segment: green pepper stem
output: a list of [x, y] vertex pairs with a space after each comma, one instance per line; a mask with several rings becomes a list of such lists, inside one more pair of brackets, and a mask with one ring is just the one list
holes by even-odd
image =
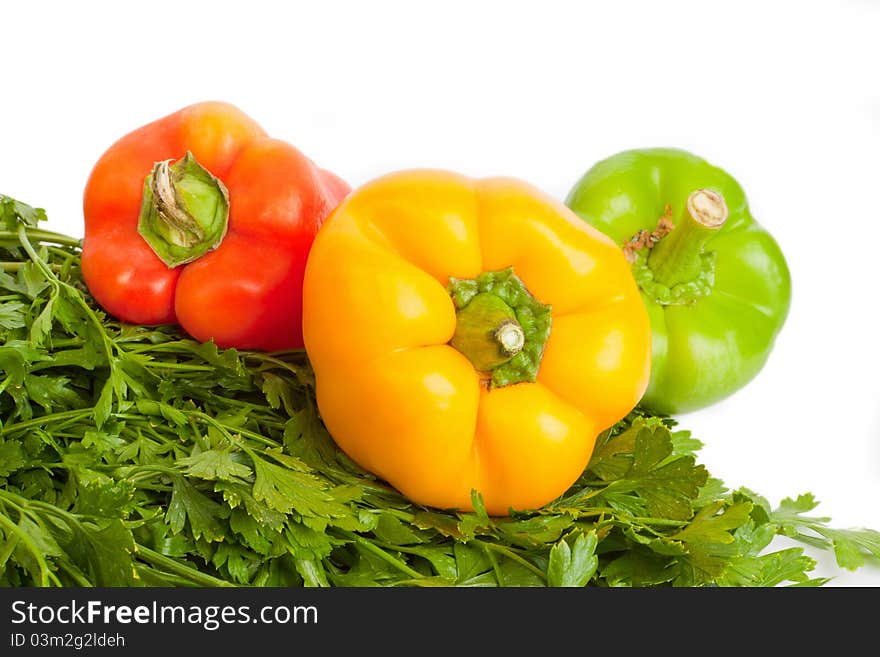
[[195, 260], [220, 245], [228, 227], [229, 202], [228, 193], [223, 183], [197, 162], [191, 152], [187, 152], [184, 158], [174, 163], [170, 160], [156, 162], [151, 173], [145, 178], [138, 231], [161, 260], [170, 268]]
[[707, 240], [723, 226], [728, 216], [728, 210], [722, 194], [706, 189], [699, 189], [690, 194], [680, 221], [669, 234], [664, 237], [653, 247], [647, 259], [647, 264], [653, 273], [654, 281], [670, 288], [676, 285], [693, 281], [699, 276], [702, 268], [701, 259]]

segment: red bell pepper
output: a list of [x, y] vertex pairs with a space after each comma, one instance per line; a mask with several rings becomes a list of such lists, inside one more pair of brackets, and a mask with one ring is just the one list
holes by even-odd
[[256, 122], [232, 105], [215, 101], [192, 105], [131, 132], [114, 143], [97, 161], [86, 184], [84, 199], [85, 229], [82, 258], [83, 276], [91, 294], [106, 311], [121, 321], [149, 325], [176, 323], [198, 341], [214, 340], [221, 347], [274, 350], [302, 347], [302, 282], [307, 255], [320, 224], [349, 191], [348, 185], [333, 174], [319, 168], [291, 144], [269, 137]]

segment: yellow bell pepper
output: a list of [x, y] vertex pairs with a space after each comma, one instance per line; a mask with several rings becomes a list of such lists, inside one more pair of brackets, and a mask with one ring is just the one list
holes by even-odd
[[503, 178], [473, 179], [446, 171], [416, 170], [386, 175], [354, 191], [325, 221], [310, 251], [304, 279], [304, 343], [316, 377], [316, 398], [323, 420], [340, 448], [362, 467], [385, 480], [415, 503], [442, 508], [472, 509], [472, 490], [481, 494], [487, 511], [493, 515], [540, 507], [564, 493], [580, 476], [590, 457], [598, 434], [626, 415], [644, 394], [650, 375], [650, 323], [627, 261], [615, 243], [576, 217], [568, 208], [524, 182]]

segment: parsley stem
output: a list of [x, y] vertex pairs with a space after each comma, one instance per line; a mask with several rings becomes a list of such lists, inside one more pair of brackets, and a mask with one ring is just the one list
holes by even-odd
[[262, 435], [239, 427], [230, 426], [223, 423], [211, 416], [198, 411], [184, 411], [184, 412], [205, 422], [215, 427], [232, 443], [237, 443], [233, 434], [238, 434], [243, 437], [249, 438], [270, 447], [281, 447], [277, 442]]
[[[0, 269], [7, 271], [18, 271], [24, 268], [28, 264], [24, 262], [0, 262]], [[63, 266], [56, 264], [49, 264], [48, 267], [54, 272], [58, 272], [62, 270]]]
[[592, 506], [585, 508], [579, 508], [576, 512], [578, 518], [587, 518], [608, 515], [616, 521], [618, 519], [623, 519], [629, 522], [633, 522], [647, 525], [650, 524], [664, 526], [678, 527], [687, 525], [688, 521], [670, 520], [670, 519], [635, 516], [630, 516], [623, 514], [611, 507], [599, 507]]
[[[304, 366], [293, 364], [274, 356], [260, 352], [247, 352], [242, 355], [247, 358], [257, 360], [277, 366], [279, 368], [287, 370], [296, 376], [298, 380], [302, 380], [304, 373]], [[297, 351], [291, 351], [282, 353], [286, 354], [301, 354]]]
[[193, 371], [216, 372], [216, 368], [209, 365], [201, 365], [185, 363], [179, 363], [167, 361], [149, 361], [142, 364], [149, 368], [172, 370], [179, 371]]
[[28, 232], [24, 225], [20, 225], [17, 232], [17, 235], [21, 245], [38, 269], [42, 271], [46, 277], [47, 281], [57, 289], [60, 287], [60, 282], [57, 277], [53, 274], [49, 264], [42, 259], [34, 248], [29, 239]]
[[73, 579], [77, 586], [84, 587], [93, 587], [94, 585], [76, 566], [65, 559], [58, 559], [57, 564], [67, 575]]
[[193, 568], [178, 561], [156, 552], [149, 548], [140, 544], [136, 544], [136, 553], [142, 560], [160, 568], [165, 569], [174, 574], [184, 577], [190, 581], [203, 586], [216, 587], [234, 587], [235, 585], [230, 582], [225, 581]]
[[689, 525], [689, 521], [682, 521], [663, 518], [639, 517], [629, 517], [627, 520], [638, 523], [649, 525], [672, 527], [681, 527]]
[[82, 346], [84, 343], [83, 339], [79, 338], [53, 338], [52, 343], [52, 347], [55, 349], [62, 349], [66, 347], [73, 347]]
[[[45, 242], [76, 247], [81, 247], [81, 240], [77, 238], [72, 237], [51, 231], [35, 229], [22, 226], [19, 228], [25, 231], [28, 237], [38, 242]], [[0, 230], [0, 240], [16, 239], [20, 237], [20, 231], [12, 231]]]
[[[20, 527], [11, 521], [4, 513], [0, 513], [0, 524], [8, 534], [12, 534], [16, 535], [32, 554], [40, 570], [40, 581], [39, 586], [45, 587], [49, 585], [49, 570], [48, 565], [42, 555], [42, 553], [37, 547], [29, 535], [23, 531]], [[19, 509], [19, 514], [23, 515], [23, 510], [18, 505], [14, 505]]]
[[[48, 264], [37, 253], [30, 241], [28, 229], [23, 225], [19, 225], [17, 235], [22, 246], [35, 264], [44, 274], [49, 283], [54, 287], [57, 293], [63, 288], [70, 292], [70, 296], [83, 311], [89, 319], [97, 328], [110, 365], [111, 377], [116, 374], [114, 354], [114, 343], [108, 335], [105, 326], [98, 318], [81, 293], [69, 284], [62, 281], [54, 274]], [[44, 231], [31, 231], [31, 234], [48, 234]], [[58, 236], [64, 239], [71, 239], [64, 236]], [[52, 233], [48, 235], [58, 235]]]
[[517, 554], [510, 548], [498, 544], [477, 539], [472, 539], [473, 542], [481, 546], [485, 549], [492, 550], [501, 554], [525, 567], [537, 575], [546, 583], [546, 574], [539, 568], [524, 558]]
[[4, 424], [0, 430], [0, 435], [7, 435], [21, 430], [43, 425], [63, 420], [74, 419], [90, 416], [93, 412], [93, 408], [82, 408], [48, 414], [12, 424]]
[[[399, 509], [393, 508], [383, 509], [383, 514], [394, 516], [409, 523], [413, 523], [415, 516], [415, 514], [404, 511]], [[386, 489], [387, 488], [383, 488], [381, 492], [386, 492]], [[394, 490], [392, 489], [387, 489], [388, 490]]]
[[366, 539], [350, 531], [340, 530], [340, 533], [348, 538], [353, 542], [365, 549], [402, 572], [414, 578], [421, 579], [424, 575], [410, 567], [402, 561], [389, 554], [374, 542]]
[[[374, 538], [370, 541], [375, 545], [382, 548], [399, 552], [406, 554], [411, 554], [420, 556], [424, 553], [417, 547], [413, 548], [413, 547], [390, 544]], [[498, 566], [492, 555], [487, 553], [487, 555], [494, 566]], [[499, 586], [503, 585], [499, 579]], [[423, 574], [418, 576], [423, 577]]]
[[489, 560], [492, 567], [494, 576], [499, 587], [503, 587], [504, 583], [503, 574], [501, 570], [500, 565], [493, 552], [485, 543], [482, 547], [486, 556]]
[[123, 479], [133, 483], [139, 482], [143, 479], [148, 479], [156, 474], [175, 475], [180, 474], [180, 470], [173, 467], [156, 464], [144, 464], [134, 466], [127, 468], [118, 468], [116, 471]]
[[147, 586], [186, 587], [193, 587], [194, 583], [181, 576], [159, 569], [145, 563], [135, 562], [135, 569], [140, 579]]
[[128, 347], [126, 348], [126, 352], [135, 354], [146, 352], [167, 352], [185, 354], [189, 355], [193, 353], [192, 351], [198, 344], [190, 340], [180, 339], [182, 340], [173, 340], [157, 344], [150, 344]]
[[66, 268], [75, 267], [79, 266], [79, 253], [61, 247], [53, 246], [48, 246], [46, 247], [51, 254], [64, 259], [64, 264], [60, 265], [59, 269], [63, 270]]
[[[252, 351], [244, 352], [243, 355], [249, 358], [272, 363], [283, 368], [290, 368], [291, 364], [283, 358], [288, 356], [301, 358], [305, 357], [306, 353], [304, 349], [295, 349], [281, 352], [264, 352]], [[294, 374], [297, 370], [291, 369]]]

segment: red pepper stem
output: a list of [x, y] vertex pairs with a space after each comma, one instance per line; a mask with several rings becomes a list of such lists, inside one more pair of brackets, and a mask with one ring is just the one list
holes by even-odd
[[728, 210], [722, 195], [709, 189], [699, 189], [690, 194], [680, 220], [670, 233], [662, 238], [651, 250], [647, 260], [647, 265], [653, 273], [654, 281], [670, 288], [678, 284], [691, 282], [699, 276], [702, 269], [701, 257], [707, 242], [726, 222], [728, 215]]
[[191, 153], [187, 152], [184, 158], [176, 162], [169, 160], [156, 162], [151, 173], [145, 178], [138, 231], [160, 259], [170, 268], [195, 260], [220, 245], [228, 227], [229, 202], [228, 193], [223, 183], [197, 162]]

